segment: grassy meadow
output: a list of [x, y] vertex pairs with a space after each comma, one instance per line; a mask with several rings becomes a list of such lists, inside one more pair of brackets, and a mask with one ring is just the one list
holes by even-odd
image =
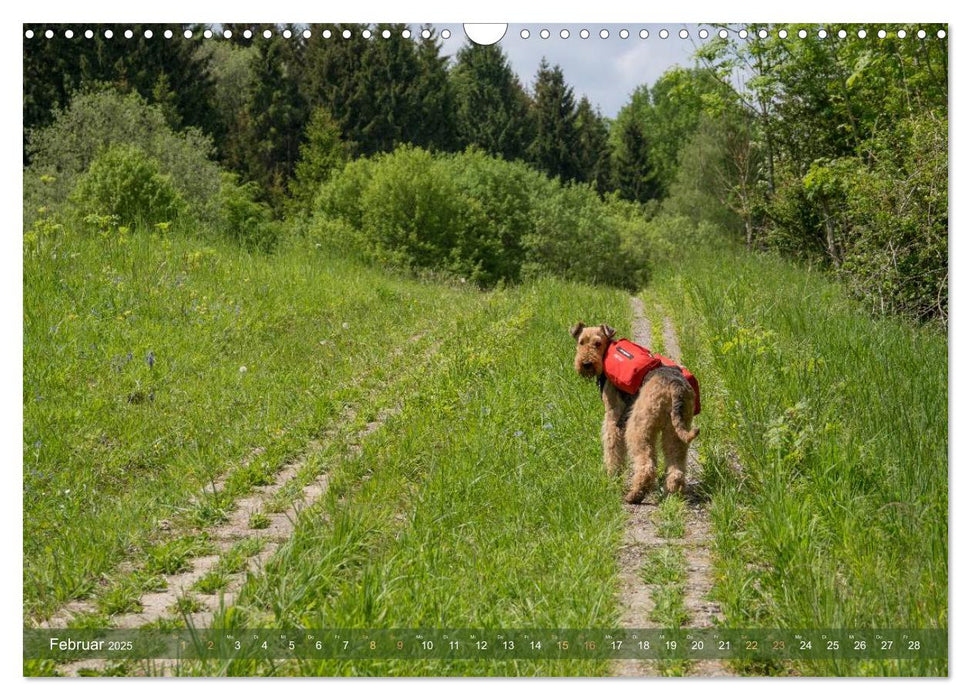
[[[117, 231], [94, 233], [42, 223], [26, 233], [24, 249], [25, 338], [24, 399], [25, 619], [42, 618], [66, 600], [91, 593], [94, 582], [125, 557], [150, 555], [163, 520], [198, 528], [219, 521], [234, 498], [270, 478], [277, 469], [338, 418], [346, 404], [361, 402], [365, 411], [408, 372], [433, 342], [442, 340], [464, 314], [484, 312], [479, 295], [456, 287], [423, 285], [324, 258], [311, 250], [280, 252], [274, 257], [254, 255], [226, 242], [186, 238], [182, 232]], [[218, 478], [229, 475], [224, 488], [212, 496], [191, 500]]]
[[[599, 465], [597, 393], [593, 383], [579, 381], [556, 348], [570, 354], [569, 321], [584, 313], [606, 318], [627, 303], [623, 292], [548, 280], [492, 292], [475, 291], [460, 283], [422, 282], [328, 258], [312, 245], [262, 255], [185, 234], [139, 232], [94, 235], [53, 225], [30, 231], [25, 243], [25, 622], [41, 619], [71, 598], [92, 596], [99, 613], [75, 620], [82, 627], [108, 624], [107, 615], [137, 609], [137, 597], [190, 558], [207, 552], [204, 528], [224, 519], [234, 499], [263, 483], [315, 439], [298, 483], [326, 470], [332, 475], [326, 497], [302, 514], [296, 534], [262, 575], [249, 583], [231, 619], [251, 624], [415, 626], [428, 625], [599, 627], [614, 625], [613, 552], [623, 524], [618, 485], [607, 479]], [[402, 409], [354, 450], [347, 450], [348, 436], [391, 406]], [[584, 664], [549, 668], [559, 673], [601, 673], [606, 667]], [[353, 673], [361, 668], [324, 666], [296, 670], [311, 673]], [[423, 671], [376, 664], [365, 672]], [[469, 672], [516, 673], [524, 669], [512, 665]], [[203, 490], [221, 476], [226, 486], [212, 495]], [[347, 405], [356, 408], [354, 418], [338, 420]], [[134, 571], [112, 571], [122, 561], [134, 563]]]
[[[620, 483], [602, 473], [598, 437], [601, 408], [594, 385], [573, 375], [568, 325], [577, 318], [611, 320], [623, 335], [630, 331], [627, 295], [617, 290], [546, 279], [484, 293], [459, 283], [399, 275], [336, 258], [297, 238], [270, 256], [182, 231], [84, 231], [38, 224], [25, 236], [24, 622], [42, 619], [71, 598], [92, 597], [99, 613], [77, 618], [77, 626], [104, 626], [108, 615], [136, 609], [139, 595], [208, 547], [204, 528], [224, 520], [235, 499], [263, 483], [297, 455], [306, 455], [298, 484], [328, 471], [328, 493], [299, 516], [294, 535], [260, 574], [249, 577], [235, 606], [221, 613], [218, 627], [609, 627], [618, 623], [615, 552], [623, 529]], [[823, 276], [775, 259], [730, 250], [664, 268], [642, 295], [657, 330], [664, 312], [677, 323], [685, 363], [701, 378], [705, 399], [699, 454], [713, 522], [717, 598], [733, 628], [945, 627], [947, 623], [947, 340], [937, 333], [865, 315]], [[606, 661], [307, 661], [184, 665], [180, 673], [312, 675], [598, 675], [610, 672]], [[660, 624], [682, 625], [683, 555], [659, 550], [642, 572], [646, 583], [664, 584], [655, 616]], [[814, 674], [945, 674], [941, 662], [805, 662], [794, 670]], [[684, 525], [679, 499], [667, 499], [658, 513], [658, 526], [676, 538]], [[392, 406], [399, 410], [348, 450], [354, 433]], [[748, 664], [742, 673], [783, 673], [784, 667]], [[217, 593], [225, 583], [218, 572], [199, 589]]]

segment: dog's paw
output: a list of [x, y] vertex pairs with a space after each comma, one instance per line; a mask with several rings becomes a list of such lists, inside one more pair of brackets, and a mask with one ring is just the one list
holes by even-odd
[[638, 490], [633, 490], [628, 492], [624, 498], [625, 502], [629, 504], [637, 504], [641, 503], [644, 499], [646, 494]]
[[668, 494], [684, 494], [685, 480], [683, 474], [677, 473], [668, 474], [665, 484], [665, 489]]

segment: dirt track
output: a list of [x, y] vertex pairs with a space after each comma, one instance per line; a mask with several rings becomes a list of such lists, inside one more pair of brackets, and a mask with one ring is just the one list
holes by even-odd
[[[654, 522], [654, 515], [658, 508], [657, 496], [651, 496], [641, 504], [624, 506], [627, 513], [624, 536], [618, 558], [619, 562], [621, 625], [629, 629], [648, 629], [661, 627], [650, 617], [655, 605], [653, 596], [658, 586], [646, 584], [640, 574], [645, 564], [647, 553], [651, 548], [664, 545], [676, 545], [683, 549], [687, 563], [684, 604], [688, 614], [687, 628], [709, 627], [717, 622], [720, 611], [717, 604], [709, 599], [712, 587], [710, 522], [706, 504], [696, 497], [699, 468], [696, 451], [693, 447], [689, 452], [686, 491], [688, 506], [684, 538], [666, 538], [659, 535]], [[651, 322], [646, 316], [643, 303], [638, 297], [631, 297], [633, 341], [647, 347], [651, 345]], [[659, 676], [660, 668], [656, 662], [624, 659], [616, 661], [611, 673], [617, 677]], [[688, 675], [710, 677], [732, 675], [727, 665], [720, 660], [703, 660], [690, 663]], [[674, 325], [670, 318], [664, 318], [663, 335], [666, 355], [680, 363], [681, 351]]]

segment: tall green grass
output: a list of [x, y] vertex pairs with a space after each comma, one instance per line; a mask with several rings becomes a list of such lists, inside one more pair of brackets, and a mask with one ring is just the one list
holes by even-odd
[[[791, 628], [946, 628], [948, 579], [947, 337], [894, 320], [874, 320], [825, 277], [768, 256], [727, 250], [693, 255], [680, 266], [670, 268], [651, 290], [679, 318], [684, 360], [700, 377], [705, 397], [704, 438], [697, 443], [711, 497], [719, 569], [716, 594], [726, 611], [729, 626]], [[805, 663], [799, 669], [819, 674], [946, 674], [946, 660], [919, 662], [837, 661]]]
[[[623, 294], [547, 280], [514, 289], [494, 299], [491, 315], [471, 321], [441, 353], [441, 372], [365, 443], [363, 452], [335, 466], [329, 492], [316, 507], [303, 513], [292, 541], [270, 562], [263, 575], [250, 580], [236, 606], [223, 616], [225, 626], [431, 628], [597, 628], [617, 625], [614, 577], [623, 517], [619, 483], [607, 477], [601, 465], [598, 428], [602, 413], [595, 385], [576, 376], [570, 363], [573, 343], [566, 330], [579, 314], [600, 319], [620, 317], [625, 326], [628, 304]], [[221, 668], [185, 668], [190, 673], [350, 675], [599, 675], [610, 671], [607, 662], [455, 661], [305, 661], [276, 665], [238, 661]]]
[[[163, 519], [205, 525], [220, 520], [232, 496], [266, 480], [341, 414], [344, 405], [363, 399], [395, 378], [447, 328], [440, 320], [480, 306], [479, 293], [441, 285], [424, 285], [296, 248], [268, 256], [250, 254], [232, 244], [198, 238], [199, 231], [87, 230], [46, 220], [26, 232], [24, 246], [24, 619], [44, 617], [69, 598], [84, 596], [123, 558], [142, 556], [163, 533], [157, 527]], [[189, 499], [231, 469], [234, 473], [222, 494], [193, 504]]]

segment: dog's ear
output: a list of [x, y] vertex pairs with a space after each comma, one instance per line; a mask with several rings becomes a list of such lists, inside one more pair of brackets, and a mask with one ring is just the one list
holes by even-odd
[[578, 339], [581, 333], [585, 327], [584, 323], [579, 322], [571, 327], [570, 332], [572, 336], [576, 339]]
[[605, 336], [608, 340], [612, 339], [616, 332], [614, 328], [604, 323], [601, 327], [601, 331]]

